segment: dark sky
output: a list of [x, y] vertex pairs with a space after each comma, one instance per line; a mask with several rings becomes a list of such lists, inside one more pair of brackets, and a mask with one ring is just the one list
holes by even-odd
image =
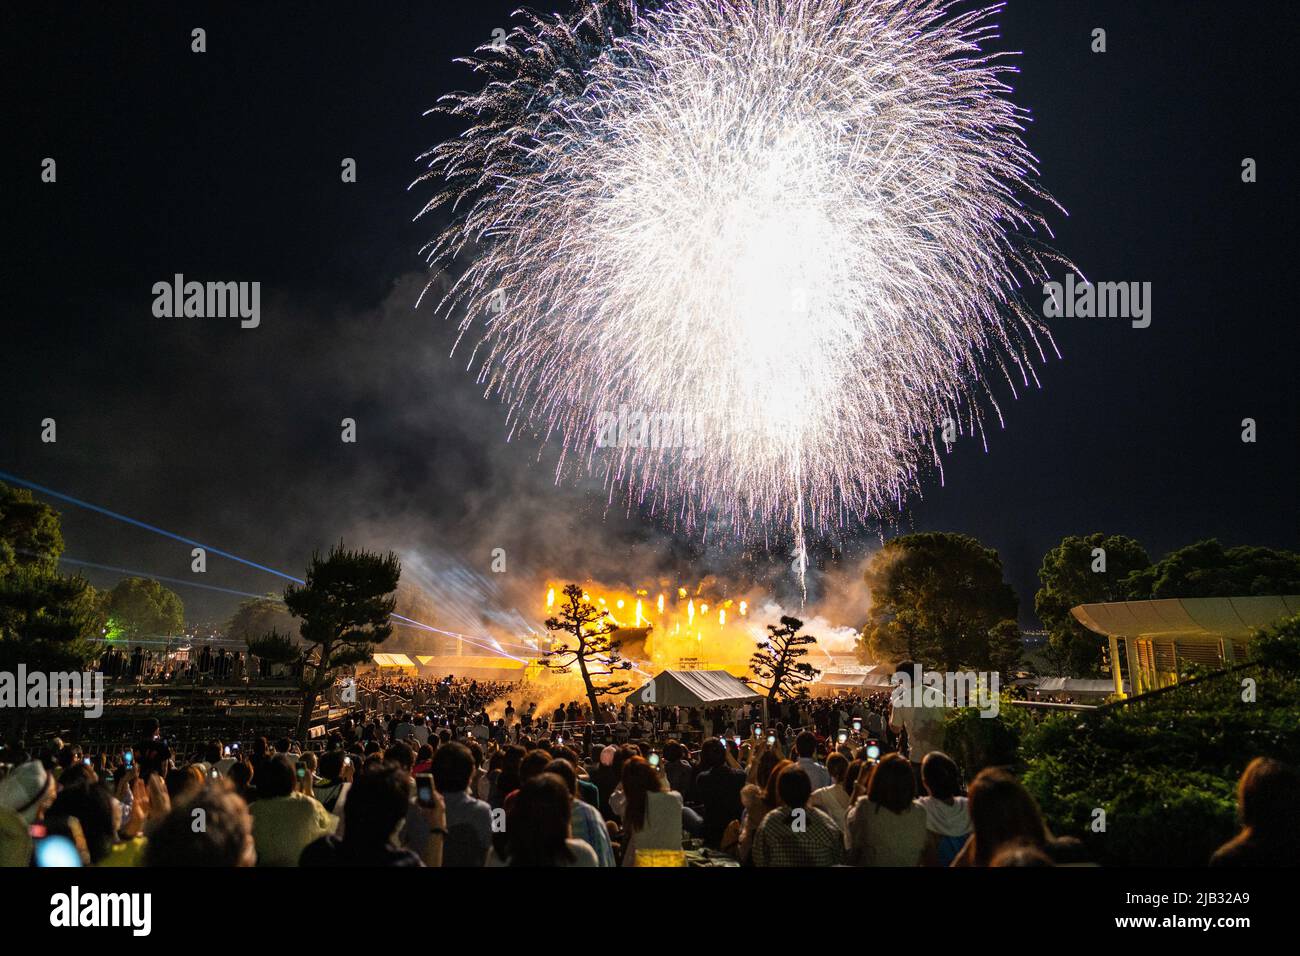
[[[423, 113], [441, 94], [471, 85], [468, 71], [451, 63], [506, 26], [518, 0], [365, 4], [5, 4], [4, 307], [0, 384], [0, 469], [296, 574], [312, 549], [339, 540], [412, 550], [483, 573], [498, 541], [526, 572], [562, 557], [580, 574], [681, 563], [699, 548], [614, 511], [590, 488], [555, 489], [532, 443], [505, 444], [500, 409], [481, 399], [461, 360], [449, 360], [450, 327], [413, 303], [424, 281], [417, 251], [433, 226], [410, 222], [427, 192], [407, 193], [419, 153], [456, 129]], [[1056, 219], [1057, 246], [1095, 280], [1153, 282], [1153, 325], [1139, 331], [1120, 319], [1058, 319], [1052, 328], [1063, 357], [1040, 368], [1042, 389], [1002, 400], [1007, 428], [990, 433], [988, 454], [966, 441], [947, 460], [945, 487], [929, 482], [898, 528], [967, 531], [1001, 552], [1029, 625], [1041, 554], [1067, 534], [1100, 530], [1137, 536], [1154, 556], [1202, 537], [1252, 544], [1298, 547], [1295, 268], [1295, 153], [1285, 134], [1295, 121], [1295, 3], [1012, 0], [1002, 18], [1006, 48], [1024, 51], [1015, 96], [1036, 117], [1026, 139], [1041, 161], [1044, 184], [1072, 215]], [[186, 578], [189, 547], [62, 505], [69, 557]], [[191, 278], [262, 282], [262, 328], [243, 332], [235, 319], [154, 319], [151, 286], [180, 272]], [[276, 578], [213, 558], [205, 583], [249, 592], [279, 588]], [[180, 587], [194, 617], [225, 615], [234, 598]], [[338, 421], [356, 417], [361, 441], [343, 446]], [[39, 183], [44, 156], [58, 160], [58, 184]], [[357, 158], [358, 183], [340, 183], [341, 158]], [[1089, 52], [1092, 28], [1108, 30], [1109, 53]], [[1241, 183], [1240, 161], [1257, 158], [1260, 182]], [[206, 28], [208, 53], [190, 53], [190, 29]], [[40, 421], [57, 419], [58, 443], [41, 443]], [[1257, 419], [1258, 443], [1240, 441], [1242, 418]]]

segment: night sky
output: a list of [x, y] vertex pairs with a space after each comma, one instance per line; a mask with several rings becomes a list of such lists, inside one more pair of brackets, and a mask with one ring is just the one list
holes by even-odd
[[[376, 4], [5, 4], [4, 307], [0, 384], [0, 470], [299, 575], [312, 549], [338, 541], [448, 556], [486, 573], [492, 546], [505, 546], [521, 576], [561, 560], [578, 575], [688, 562], [700, 549], [614, 507], [608, 514], [599, 488], [553, 487], [549, 459], [528, 439], [506, 445], [501, 408], [481, 398], [462, 357], [448, 358], [453, 328], [413, 302], [427, 279], [418, 250], [437, 224], [413, 220], [429, 189], [408, 192], [420, 152], [457, 131], [445, 118], [421, 116], [442, 94], [474, 85], [468, 70], [451, 62], [509, 25], [516, 0]], [[1056, 319], [1051, 327], [1062, 356], [1040, 366], [1041, 390], [998, 394], [1007, 427], [990, 431], [988, 453], [967, 439], [945, 460], [946, 486], [930, 480], [893, 529], [966, 531], [1000, 551], [1030, 627], [1040, 557], [1066, 534], [1102, 531], [1136, 536], [1154, 557], [1205, 536], [1231, 543], [1300, 548], [1294, 268], [1295, 153], [1286, 135], [1296, 118], [1296, 3], [1012, 0], [1001, 18], [1005, 48], [1023, 51], [1014, 98], [1036, 118], [1027, 135], [1047, 188], [1071, 213], [1054, 219], [1056, 246], [1094, 280], [1153, 282], [1153, 324], [1140, 330], [1121, 319]], [[69, 558], [189, 578], [189, 547], [59, 503]], [[178, 273], [192, 279], [261, 281], [262, 327], [242, 331], [237, 319], [154, 318], [152, 284]], [[213, 557], [205, 583], [256, 593], [280, 588], [276, 578]], [[178, 586], [192, 618], [224, 617], [238, 598]], [[339, 419], [357, 419], [359, 443], [340, 443]], [[342, 158], [357, 159], [358, 183], [339, 182]], [[1108, 30], [1108, 53], [1089, 51], [1094, 26]], [[1259, 182], [1241, 183], [1242, 158], [1258, 160]], [[190, 52], [191, 28], [207, 29], [207, 53]], [[709, 550], [696, 567], [723, 566], [731, 552]], [[45, 156], [57, 159], [57, 184], [39, 181]], [[1258, 443], [1240, 441], [1244, 417], [1258, 421]], [[58, 443], [41, 443], [41, 421], [57, 420]], [[870, 528], [849, 549], [879, 544]]]

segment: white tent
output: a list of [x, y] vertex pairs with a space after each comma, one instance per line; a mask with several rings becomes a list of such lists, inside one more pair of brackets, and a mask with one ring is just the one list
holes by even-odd
[[736, 677], [725, 671], [717, 670], [698, 670], [676, 671], [669, 670], [659, 674], [627, 697], [631, 703], [662, 707], [694, 707], [741, 703], [759, 700], [761, 696]]

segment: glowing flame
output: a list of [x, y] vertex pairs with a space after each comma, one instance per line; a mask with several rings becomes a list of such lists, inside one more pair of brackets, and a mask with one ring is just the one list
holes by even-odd
[[553, 608], [555, 603], [555, 590], [553, 587], [548, 590], [546, 598], [546, 607], [549, 609]]
[[662, 593], [658, 595], [657, 604], [657, 609], [660, 614], [662, 614], [664, 610], [665, 604], [665, 597]]

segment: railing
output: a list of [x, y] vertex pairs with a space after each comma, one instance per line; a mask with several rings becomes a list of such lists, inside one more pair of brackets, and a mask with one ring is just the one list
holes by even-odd
[[1189, 688], [1205, 682], [1232, 674], [1258, 668], [1260, 664], [1256, 661], [1248, 661], [1209, 673], [1200, 675], [1142, 694], [1125, 698], [1098, 706], [1097, 712], [1106, 713], [1119, 708], [1148, 702], [1172, 691]]

